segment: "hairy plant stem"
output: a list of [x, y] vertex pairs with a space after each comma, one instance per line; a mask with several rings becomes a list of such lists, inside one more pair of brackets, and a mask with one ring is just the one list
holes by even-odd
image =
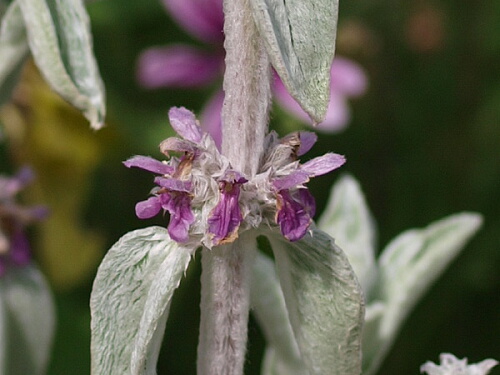
[[202, 283], [200, 336], [198, 352], [197, 374], [202, 375], [242, 375], [246, 351], [248, 315], [250, 306], [249, 299], [250, 278], [256, 250], [255, 236], [248, 232], [244, 232], [238, 240], [230, 244], [215, 247], [211, 250], [205, 249], [202, 254]]
[[[271, 74], [269, 59], [256, 29], [248, 0], [224, 0], [226, 65], [223, 85], [225, 96], [222, 114], [222, 152], [230, 160], [232, 167], [250, 177], [256, 174], [263, 151], [263, 143], [268, 127], [268, 118], [271, 94], [270, 84]], [[197, 369], [198, 375], [242, 375], [246, 351], [247, 332], [250, 292], [250, 277], [256, 249], [255, 236], [245, 231], [235, 242], [202, 251], [202, 278], [201, 319]]]

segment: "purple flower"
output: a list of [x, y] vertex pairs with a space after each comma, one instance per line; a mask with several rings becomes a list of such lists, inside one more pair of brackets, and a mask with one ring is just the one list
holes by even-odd
[[[208, 44], [207, 50], [179, 44], [165, 47], [150, 48], [142, 53], [138, 61], [138, 80], [140, 84], [147, 88], [169, 87], [184, 88], [203, 87], [211, 84], [222, 76], [224, 69], [223, 28], [222, 0], [207, 0], [202, 2], [195, 0], [163, 0], [163, 4], [174, 20], [194, 37]], [[343, 130], [350, 120], [350, 112], [347, 99], [361, 95], [366, 91], [367, 83], [366, 75], [361, 67], [354, 62], [345, 58], [336, 57], [333, 63], [331, 71], [331, 94], [330, 103], [325, 120], [317, 128], [328, 133]], [[201, 116], [206, 131], [211, 134], [217, 145], [221, 145], [221, 123], [220, 116], [223, 98], [223, 90], [218, 90], [205, 106]], [[311, 123], [309, 118], [294, 99], [289, 95], [281, 81], [277, 77], [274, 90], [278, 102], [285, 110], [307, 123]]]
[[202, 143], [203, 135], [193, 113], [183, 108], [172, 108], [169, 112], [170, 123], [182, 139], [172, 137], [163, 141], [160, 148], [164, 154], [168, 156], [170, 151], [183, 152], [183, 155], [179, 158], [172, 157], [169, 164], [164, 163], [147, 156], [136, 156], [124, 162], [125, 167], [137, 167], [160, 175], [153, 180], [157, 186], [152, 192], [153, 196], [145, 201], [136, 204], [136, 215], [142, 219], [150, 218], [158, 214], [162, 209], [170, 213], [170, 221], [168, 225], [168, 232], [172, 239], [180, 243], [185, 243], [189, 240], [188, 232], [195, 219], [191, 206], [192, 196], [194, 192], [191, 179], [191, 171], [194, 159], [202, 153]]
[[297, 132], [280, 139], [272, 133], [268, 136], [270, 145], [266, 156], [267, 160], [265, 164], [276, 176], [271, 176], [272, 190], [276, 197], [276, 214], [275, 219], [284, 237], [292, 241], [300, 240], [307, 232], [315, 213], [315, 202], [313, 197], [304, 185], [313, 177], [325, 174], [338, 168], [345, 163], [345, 159], [342, 155], [330, 153], [315, 158], [303, 164], [297, 163], [297, 158], [307, 152], [316, 141], [316, 134], [308, 132]]
[[311, 132], [295, 132], [280, 139], [273, 131], [265, 139], [263, 159], [255, 176], [246, 176], [233, 168], [227, 158], [221, 155], [211, 135], [203, 132], [193, 113], [184, 108], [172, 108], [169, 113], [170, 123], [180, 137], [166, 138], [160, 145], [160, 150], [170, 160], [162, 162], [146, 156], [136, 156], [124, 162], [125, 166], [141, 168], [157, 175], [154, 180], [156, 187], [151, 191], [152, 197], [136, 204], [136, 215], [142, 219], [151, 218], [162, 211], [171, 214], [167, 229], [171, 238], [180, 243], [202, 244], [209, 247], [231, 242], [238, 238], [238, 232], [262, 226], [278, 228], [286, 239], [293, 241], [301, 239], [307, 232], [315, 213], [315, 201], [305, 185], [312, 178], [329, 172], [341, 166], [346, 161], [342, 155], [329, 153], [300, 164], [298, 158], [310, 150], [318, 138]]
[[213, 236], [213, 242], [215, 245], [234, 241], [237, 237], [237, 231], [243, 219], [239, 204], [240, 189], [242, 184], [248, 181], [237, 172], [233, 171], [229, 171], [219, 180], [220, 194], [220, 199], [218, 203], [211, 212], [208, 219], [209, 231]]
[[48, 210], [42, 206], [37, 206], [28, 208], [20, 206], [15, 202], [15, 195], [31, 182], [34, 176], [30, 168], [24, 167], [13, 177], [0, 176], [0, 276], [4, 275], [6, 271], [9, 267], [17, 267], [29, 264], [31, 260], [31, 253], [29, 243], [24, 231], [24, 228], [31, 223], [43, 219], [48, 214]]
[[287, 240], [294, 241], [301, 239], [307, 232], [315, 212], [315, 200], [307, 189], [297, 189], [292, 196], [289, 190], [281, 190], [277, 192], [277, 205], [276, 222], [279, 224], [281, 232]]

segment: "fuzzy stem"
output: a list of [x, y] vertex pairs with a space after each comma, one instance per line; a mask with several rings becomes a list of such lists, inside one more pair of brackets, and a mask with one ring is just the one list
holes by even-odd
[[256, 249], [255, 236], [245, 231], [238, 240], [231, 244], [218, 246], [210, 250], [206, 249], [202, 250], [202, 267], [201, 318], [197, 370], [198, 375], [242, 375], [243, 371], [246, 349], [249, 302], [250, 277]]
[[[263, 149], [264, 138], [267, 132], [271, 93], [270, 84], [271, 73], [269, 59], [264, 49], [256, 28], [248, 0], [224, 0], [226, 67], [223, 85], [225, 96], [222, 112], [222, 152], [229, 160], [233, 168], [250, 178], [257, 173]], [[211, 250], [204, 249], [202, 253], [202, 274], [201, 319], [197, 369], [198, 375], [242, 375], [246, 350], [248, 317], [250, 300], [250, 277], [256, 249], [255, 235], [246, 231], [233, 243], [215, 247]]]
[[224, 23], [226, 57], [225, 61], [226, 67], [223, 85], [225, 96], [222, 112], [222, 153], [228, 157], [233, 167], [250, 177], [256, 174], [261, 156], [263, 152], [263, 141], [268, 129], [268, 119], [271, 97], [270, 81], [271, 73], [269, 58], [265, 50], [255, 24], [250, 7], [249, 0], [224, 0], [225, 25]]

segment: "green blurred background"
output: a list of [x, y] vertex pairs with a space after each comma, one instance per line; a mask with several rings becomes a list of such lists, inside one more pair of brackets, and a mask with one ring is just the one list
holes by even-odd
[[[500, 360], [500, 122], [500, 2], [492, 0], [479, 1], [425, 0], [359, 0], [341, 3], [337, 54], [357, 60], [366, 70], [370, 83], [367, 94], [352, 102], [353, 117], [349, 127], [338, 135], [321, 135], [312, 156], [331, 150], [346, 155], [348, 162], [341, 171], [351, 173], [360, 181], [378, 226], [378, 250], [403, 230], [422, 226], [453, 213], [466, 210], [481, 212], [485, 218], [484, 227], [413, 311], [379, 374], [419, 374], [419, 366], [427, 360], [437, 361], [440, 352], [450, 352], [474, 362], [490, 357]], [[171, 20], [157, 0], [107, 0], [88, 3], [94, 36], [95, 51], [107, 91], [108, 115], [106, 128], [94, 133], [80, 114], [60, 101], [44, 84], [32, 64], [28, 65], [12, 102], [2, 108], [0, 117], [4, 130], [0, 164], [7, 172], [26, 162], [33, 165], [39, 178], [24, 196], [25, 201], [48, 204], [52, 210], [51, 218], [33, 230], [32, 239], [35, 256], [54, 287], [57, 304], [58, 326], [49, 375], [90, 374], [89, 296], [95, 271], [106, 250], [127, 231], [156, 224], [165, 225], [161, 218], [141, 222], [134, 214], [134, 204], [146, 197], [153, 183], [150, 174], [124, 168], [120, 162], [137, 153], [160, 157], [156, 146], [171, 133], [167, 119], [168, 108], [183, 105], [198, 112], [217, 86], [203, 90], [141, 89], [134, 78], [138, 54], [147, 47], [182, 42], [197, 44]], [[199, 315], [199, 256], [174, 297], [158, 371], [159, 375], [194, 375]], [[247, 374], [258, 374], [264, 342], [257, 326], [251, 321]], [[338, 172], [310, 182], [320, 214]], [[282, 134], [307, 127], [275, 109], [271, 126]]]

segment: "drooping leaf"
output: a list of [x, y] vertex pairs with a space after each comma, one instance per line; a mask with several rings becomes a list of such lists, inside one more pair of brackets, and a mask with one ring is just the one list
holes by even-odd
[[25, 267], [9, 269], [0, 281], [0, 295], [2, 311], [1, 346], [2, 352], [0, 356], [3, 360], [3, 372], [0, 368], [0, 373], [12, 375], [23, 375], [27, 374], [40, 375], [45, 374], [50, 354], [55, 327], [55, 311], [51, 293], [49, 287], [40, 271], [33, 264]]
[[251, 302], [253, 311], [266, 338], [268, 347], [265, 352], [262, 369], [262, 375], [303, 375], [307, 373], [301, 359], [300, 354], [289, 319], [282, 290], [276, 272], [273, 261], [264, 254], [259, 252], [255, 260], [253, 271], [251, 290]]
[[321, 122], [325, 116], [329, 101], [330, 85], [330, 70], [334, 54], [337, 24], [338, 0], [317, 0], [313, 1], [295, 0], [251, 0], [250, 2], [257, 27], [264, 42], [268, 54], [274, 67], [290, 94], [312, 118], [315, 122]]
[[345, 175], [333, 186], [327, 206], [318, 223], [318, 228], [322, 230], [334, 238], [336, 243], [344, 250], [363, 288], [365, 295], [369, 295], [370, 289], [376, 277], [377, 268], [375, 262], [375, 229], [374, 222], [358, 182], [351, 176]]
[[472, 235], [478, 230], [482, 222], [482, 216], [472, 213], [463, 213], [454, 215], [433, 223], [423, 229], [406, 231], [394, 239], [383, 252], [379, 260], [379, 275], [374, 289], [373, 302], [384, 304], [383, 313], [373, 315], [379, 322], [377, 329], [371, 329], [372, 334], [365, 337], [363, 349], [363, 374], [370, 375], [376, 372], [382, 360], [391, 346], [401, 325], [418, 300], [463, 248]]
[[92, 40], [88, 16], [82, 0], [16, 0], [20, 5], [27, 30], [29, 46], [32, 54], [39, 69], [55, 91], [77, 108], [81, 110], [90, 122], [92, 127], [96, 129], [100, 128], [103, 124], [105, 113], [104, 88], [93, 53]]
[[336, 375], [359, 375], [361, 371], [361, 332], [364, 316], [364, 305], [362, 291], [354, 273], [345, 255], [330, 236], [314, 227], [304, 238], [296, 242], [289, 242], [281, 236], [273, 233], [268, 236], [274, 253], [279, 278], [285, 299], [289, 317], [303, 361], [311, 375], [327, 374]]
[[25, 27], [20, 7], [16, 0], [8, 7], [0, 27], [0, 105], [9, 99], [12, 91], [19, 78], [21, 69], [24, 61], [28, 55], [29, 50]]
[[172, 296], [188, 266], [193, 249], [183, 247], [171, 240], [165, 228], [157, 227], [150, 227], [131, 232], [125, 235], [109, 250], [99, 268], [94, 284], [90, 302], [92, 319], [91, 364], [92, 375], [120, 375], [124, 374], [145, 375], [156, 375], [156, 365]]

